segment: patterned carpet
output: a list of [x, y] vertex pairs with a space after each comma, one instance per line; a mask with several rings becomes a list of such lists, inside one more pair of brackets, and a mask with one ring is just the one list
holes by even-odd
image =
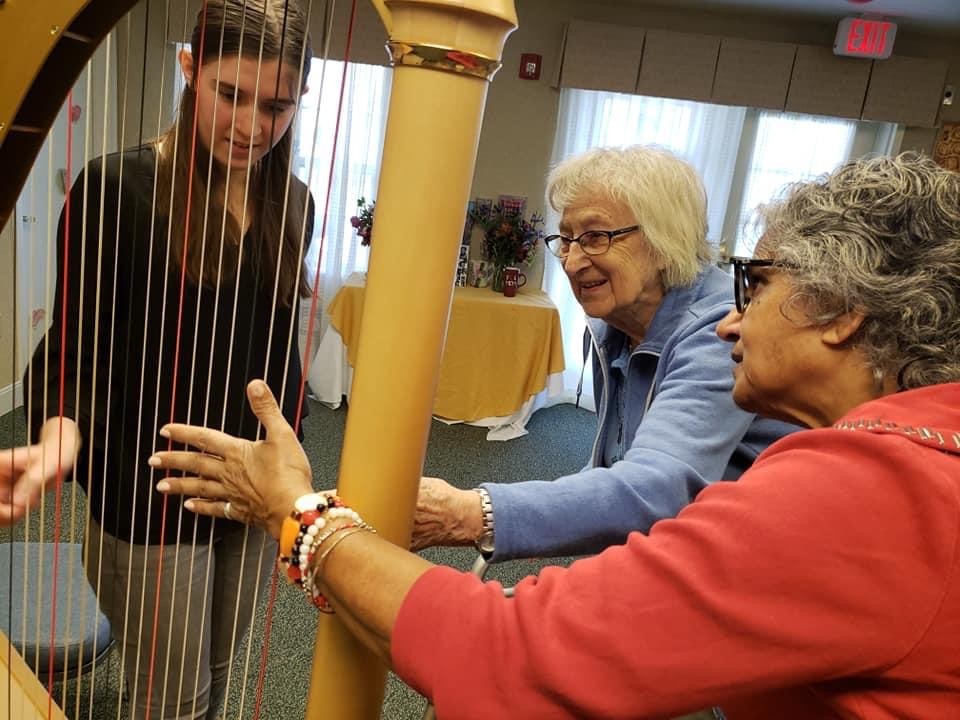
[[[593, 414], [566, 404], [538, 411], [530, 421], [528, 436], [504, 443], [485, 441], [485, 429], [433, 422], [424, 470], [425, 474], [442, 477], [459, 487], [468, 488], [483, 482], [511, 482], [527, 479], [549, 479], [581, 469], [588, 456], [595, 426]], [[293, 720], [304, 716], [317, 614], [293, 589], [280, 586], [274, 606], [259, 717], [268, 720]], [[53, 693], [73, 720], [122, 720], [128, 716], [120, 688], [118, 653], [112, 652], [105, 663], [96, 669], [95, 690], [91, 691], [90, 675], [68, 681], [66, 698], [59, 684]], [[313, 465], [317, 489], [334, 487], [347, 409], [332, 410], [311, 401], [310, 415], [304, 423], [304, 447]], [[249, 661], [251, 669], [245, 682], [241, 673], [232, 681], [223, 716], [229, 720], [254, 717], [257, 700], [257, 671], [264, 638], [262, 623], [237, 650], [237, 666], [241, 668]], [[387, 683], [382, 715], [386, 720], [420, 720], [427, 704], [424, 699], [391, 675]], [[510, 586], [525, 575], [537, 572], [544, 562], [518, 561], [495, 566], [487, 576]], [[23, 414], [15, 411], [0, 418], [0, 448], [22, 443], [25, 436]], [[422, 554], [429, 560], [468, 570], [476, 554], [466, 549], [431, 549]], [[18, 529], [0, 532], [0, 543], [19, 536]], [[266, 600], [264, 596], [258, 617], [266, 615]], [[68, 482], [65, 493], [73, 488]]]

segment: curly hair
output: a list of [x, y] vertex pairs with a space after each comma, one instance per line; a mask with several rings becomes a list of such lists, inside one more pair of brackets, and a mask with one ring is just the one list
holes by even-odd
[[906, 152], [896, 157], [875, 157], [851, 162], [814, 181], [788, 186], [783, 196], [758, 210], [763, 236], [759, 245], [791, 279], [808, 319], [815, 324], [827, 323], [849, 311], [860, 311], [866, 318], [851, 340], [864, 354], [878, 384], [895, 375], [900, 389], [960, 381], [960, 174], [943, 169], [926, 156]]
[[711, 259], [713, 251], [707, 240], [707, 201], [705, 189], [695, 169], [667, 150], [654, 146], [635, 145], [626, 147], [604, 147], [592, 149], [565, 159], [552, 169], [547, 179], [547, 198], [554, 210], [560, 212], [581, 198], [594, 195], [622, 203], [631, 210], [655, 256], [661, 264], [665, 289], [692, 284], [698, 274]]

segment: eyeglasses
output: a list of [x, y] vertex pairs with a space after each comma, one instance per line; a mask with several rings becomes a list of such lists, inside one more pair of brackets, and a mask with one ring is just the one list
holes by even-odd
[[614, 238], [639, 230], [639, 224], [615, 230], [593, 230], [585, 232], [574, 238], [558, 234], [550, 235], [544, 238], [545, 243], [552, 253], [562, 260], [568, 257], [572, 243], [578, 243], [584, 254], [592, 256], [601, 255], [608, 251]]
[[771, 259], [761, 259], [738, 257], [730, 257], [727, 261], [732, 265], [734, 276], [734, 294], [737, 311], [742, 314], [750, 302], [754, 284], [752, 273], [752, 268], [773, 266], [776, 262]]

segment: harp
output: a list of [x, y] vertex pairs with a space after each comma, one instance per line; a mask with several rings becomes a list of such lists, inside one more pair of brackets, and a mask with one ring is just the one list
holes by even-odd
[[[387, 538], [401, 545], [408, 541], [417, 486], [423, 462], [465, 208], [469, 194], [486, 91], [508, 34], [517, 26], [511, 0], [373, 0], [387, 30], [394, 70], [377, 205], [376, 252], [370, 265], [361, 338], [338, 484], [341, 493]], [[0, 228], [10, 224], [18, 197], [46, 135], [71, 87], [92, 54], [135, 3], [131, 0], [0, 0], [0, 45], [8, 59], [0, 65], [0, 165], [5, 171], [0, 191]], [[357, 644], [333, 615], [319, 620], [307, 709], [307, 717], [370, 718], [379, 716], [386, 670]], [[36, 683], [13, 653], [4, 655], [5, 685], [42, 706]], [[417, 294], [405, 292], [402, 279], [416, 274], [421, 278]], [[38, 708], [36, 717], [59, 717], [51, 697], [46, 708]], [[304, 0], [302, 4], [319, 13], [324, 0]], [[59, 506], [47, 510], [58, 524], [65, 510]], [[46, 212], [59, 215], [59, 203], [45, 202]], [[420, 253], [411, 253], [406, 242], [416, 236]], [[12, 592], [19, 589], [16, 579], [2, 578]], [[16, 303], [9, 294], [2, 303], [16, 312]], [[394, 318], [406, 318], [402, 330]], [[376, 442], [378, 453], [367, 451]]]

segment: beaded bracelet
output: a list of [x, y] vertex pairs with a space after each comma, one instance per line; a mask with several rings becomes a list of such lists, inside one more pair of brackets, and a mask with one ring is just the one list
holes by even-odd
[[[289, 516], [284, 519], [280, 535], [278, 563], [284, 571], [287, 581], [300, 587], [315, 606], [325, 613], [332, 613], [333, 609], [325, 597], [315, 587], [315, 576], [319, 567], [332, 550], [348, 535], [361, 531], [376, 532], [373, 527], [363, 521], [357, 512], [345, 505], [338, 495], [320, 493], [310, 493], [297, 499]], [[346, 530], [350, 531], [338, 538], [323, 551], [317, 563], [313, 564], [314, 552], [333, 535]], [[347, 523], [334, 525], [324, 531], [329, 522], [344, 518], [349, 519]]]
[[296, 499], [294, 509], [284, 521], [281, 529], [279, 563], [288, 581], [295, 584], [302, 584], [303, 571], [308, 567], [313, 548], [318, 546], [324, 538], [317, 539], [328, 520], [345, 517], [357, 522], [361, 521], [359, 515], [351, 509], [346, 507], [339, 496], [312, 493]]

